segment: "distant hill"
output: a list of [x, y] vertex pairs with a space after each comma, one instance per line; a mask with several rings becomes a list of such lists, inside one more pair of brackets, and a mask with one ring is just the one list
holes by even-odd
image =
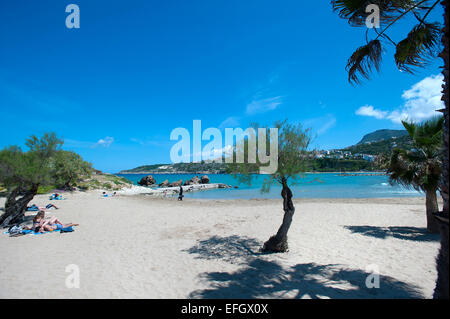
[[393, 138], [397, 138], [407, 136], [408, 134], [406, 130], [395, 130], [383, 129], [364, 135], [364, 136], [361, 141], [356, 144], [358, 145], [368, 143], [379, 142], [384, 140], [388, 140]]
[[160, 164], [146, 165], [123, 171], [119, 172], [119, 174], [171, 174], [182, 173], [205, 174], [216, 174], [225, 173], [227, 168], [226, 164], [222, 163], [209, 163], [203, 162], [201, 163], [187, 163], [165, 164]]
[[[406, 130], [393, 130], [383, 129], [365, 135], [359, 143], [340, 150], [341, 151], [348, 151], [352, 153], [353, 158], [330, 158], [314, 159], [310, 161], [307, 166], [310, 171], [348, 171], [373, 170], [377, 168], [374, 165], [356, 154], [378, 155], [383, 154], [391, 155], [393, 148], [412, 149], [412, 142]], [[229, 166], [225, 163], [212, 163], [203, 162], [199, 163], [156, 164], [141, 166], [131, 169], [121, 171], [119, 174], [177, 174], [181, 173], [200, 174], [216, 174], [227, 173]]]
[[375, 142], [358, 143], [358, 144], [343, 149], [343, 151], [349, 151], [353, 154], [365, 154], [372, 155], [387, 154], [391, 154], [394, 148], [408, 149], [412, 149], [412, 142], [408, 134], [403, 136], [385, 139]]

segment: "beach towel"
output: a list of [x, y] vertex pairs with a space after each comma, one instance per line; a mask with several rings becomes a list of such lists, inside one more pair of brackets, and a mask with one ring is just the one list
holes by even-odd
[[[22, 230], [20, 234], [23, 235], [31, 234], [36, 235], [41, 235], [45, 234], [50, 233], [60, 232], [60, 230], [47, 231], [42, 233], [33, 231], [34, 230]], [[8, 232], [10, 231], [7, 231], [3, 233], [11, 236], [12, 235]], [[16, 234], [15, 236], [17, 236]]]
[[[47, 231], [42, 233], [33, 231], [34, 230], [21, 230], [20, 234], [23, 235], [31, 234], [34, 235], [42, 235], [50, 233], [58, 233], [56, 232], [62, 233], [73, 232], [74, 230], [72, 226], [69, 227], [58, 229], [51, 231]], [[9, 231], [7, 231], [3, 233], [11, 236], [11, 235]], [[16, 234], [12, 235], [15, 236], [19, 236]]]
[[[26, 211], [39, 211], [40, 209], [39, 207], [34, 204], [29, 207], [27, 207]], [[48, 204], [45, 208], [46, 210], [55, 209], [56, 209], [52, 204]]]

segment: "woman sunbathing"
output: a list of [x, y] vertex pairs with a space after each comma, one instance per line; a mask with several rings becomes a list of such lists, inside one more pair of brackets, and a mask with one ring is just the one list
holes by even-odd
[[61, 229], [72, 226], [78, 226], [79, 224], [72, 223], [64, 224], [56, 217], [52, 217], [47, 219], [45, 219], [45, 212], [41, 210], [36, 215], [33, 219], [33, 226], [30, 228], [36, 232], [38, 232], [51, 231]]

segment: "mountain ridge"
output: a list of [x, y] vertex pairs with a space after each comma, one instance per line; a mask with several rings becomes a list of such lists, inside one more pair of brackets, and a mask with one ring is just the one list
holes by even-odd
[[405, 130], [380, 129], [365, 135], [363, 137], [356, 145], [367, 143], [379, 142], [379, 141], [402, 137], [408, 135], [407, 131]]
[[[349, 146], [345, 148], [333, 151], [349, 152], [357, 157], [353, 158], [333, 159], [337, 161], [348, 163], [348, 161], [359, 161], [358, 167], [365, 167], [365, 161], [361, 159], [363, 154], [375, 156], [382, 154], [390, 155], [394, 148], [410, 149], [412, 146], [412, 142], [406, 130], [399, 130], [381, 129], [364, 135], [360, 142], [354, 145]], [[144, 165], [131, 169], [119, 171], [119, 174], [177, 174], [181, 173], [190, 174], [219, 174], [227, 172], [227, 165], [223, 163], [202, 162], [198, 163], [155, 164]], [[320, 161], [320, 158], [312, 161], [313, 162]]]

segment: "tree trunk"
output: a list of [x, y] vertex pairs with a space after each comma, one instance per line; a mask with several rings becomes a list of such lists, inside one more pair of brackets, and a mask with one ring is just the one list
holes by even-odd
[[449, 219], [444, 216], [443, 217], [441, 214], [437, 216], [438, 221], [439, 219], [441, 238], [441, 246], [436, 260], [436, 264], [438, 275], [434, 292], [433, 297], [435, 299], [449, 299], [449, 253], [449, 240]]
[[450, 13], [448, 11], [448, 0], [441, 1], [444, 11], [444, 26], [442, 40], [443, 50], [440, 56], [444, 60], [444, 65], [442, 73], [444, 77], [443, 84], [442, 99], [444, 102], [445, 108], [443, 112], [444, 117], [443, 138], [443, 161], [442, 176], [440, 184], [441, 193], [443, 200], [443, 210], [440, 214], [440, 219], [441, 247], [436, 261], [436, 265], [438, 274], [436, 285], [434, 292], [433, 298], [438, 299], [449, 299], [449, 242], [449, 219], [448, 202], [449, 196], [448, 192], [449, 188], [449, 157], [449, 83], [449, 24], [448, 17]]
[[[12, 191], [7, 198], [5, 205], [5, 212], [0, 218], [0, 228], [8, 227], [12, 225], [17, 224], [23, 221], [25, 212], [28, 204], [33, 198], [37, 193], [38, 186], [34, 184], [29, 190], [24, 190], [19, 187], [13, 190]], [[16, 198], [20, 195], [23, 195], [18, 199]]]
[[429, 190], [431, 191], [426, 191], [426, 207], [427, 227], [427, 231], [430, 233], [439, 233], [439, 226], [438, 222], [434, 216], [433, 214], [435, 214], [439, 212], [438, 204], [437, 199], [436, 190]]
[[295, 210], [292, 200], [292, 193], [290, 189], [287, 185], [287, 182], [285, 178], [282, 178], [282, 184], [283, 188], [282, 189], [281, 195], [283, 199], [283, 205], [284, 215], [282, 224], [278, 230], [277, 234], [271, 237], [268, 241], [264, 243], [262, 250], [264, 252], [286, 252], [288, 249], [288, 239], [287, 235], [292, 221]]

